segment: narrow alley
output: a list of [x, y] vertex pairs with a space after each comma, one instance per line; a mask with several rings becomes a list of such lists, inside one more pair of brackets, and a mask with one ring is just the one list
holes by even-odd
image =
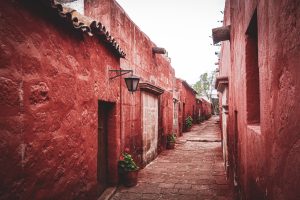
[[218, 117], [213, 117], [200, 125], [195, 125], [190, 132], [184, 133], [182, 137], [177, 138], [177, 143], [175, 149], [163, 151], [155, 160], [139, 172], [138, 185], [134, 187], [128, 188], [122, 186], [118, 188], [116, 194], [110, 199], [114, 200], [125, 199], [129, 200], [144, 199], [182, 199], [186, 200], [193, 199], [222, 199], [226, 200], [233, 199], [233, 193], [227, 183], [223, 165], [220, 133], [219, 128], [217, 123]]
[[269, 1], [265, 0], [162, 1], [116, 0], [16, 0], [1, 2], [0, 13], [0, 200], [41, 200], [48, 199], [71, 200], [127, 200], [146, 199], [165, 200], [170, 199], [245, 200], [300, 200], [300, 103], [300, 0]]

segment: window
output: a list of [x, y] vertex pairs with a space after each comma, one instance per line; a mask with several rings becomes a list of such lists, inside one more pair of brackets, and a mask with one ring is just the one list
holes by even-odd
[[246, 53], [245, 57], [246, 61], [246, 94], [247, 102], [246, 100], [247, 106], [247, 120], [248, 124], [259, 124], [260, 122], [260, 100], [259, 81], [259, 77], [258, 54], [258, 45], [257, 22], [257, 11], [255, 10], [248, 27], [246, 33]]

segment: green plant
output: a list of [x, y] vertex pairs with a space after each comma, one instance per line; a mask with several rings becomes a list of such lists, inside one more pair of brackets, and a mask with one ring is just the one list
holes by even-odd
[[185, 120], [185, 122], [186, 128], [190, 128], [192, 126], [193, 120], [191, 116], [188, 116]]
[[167, 142], [171, 143], [169, 142], [175, 142], [176, 140], [176, 136], [173, 132], [172, 134], [167, 134]]
[[135, 171], [139, 169], [139, 168], [134, 161], [132, 157], [129, 153], [129, 149], [127, 148], [124, 149], [126, 150], [122, 153], [118, 162], [118, 166], [120, 171], [122, 172]]

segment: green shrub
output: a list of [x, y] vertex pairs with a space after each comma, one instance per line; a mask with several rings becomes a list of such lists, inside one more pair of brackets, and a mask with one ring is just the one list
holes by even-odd
[[192, 117], [190, 116], [188, 116], [185, 120], [185, 124], [186, 128], [188, 128], [192, 127], [193, 121]]
[[122, 153], [119, 159], [118, 164], [118, 165], [120, 172], [135, 171], [139, 169], [139, 168], [134, 161], [132, 157], [129, 153], [129, 150], [126, 150], [129, 148], [125, 148], [125, 152]]
[[176, 140], [176, 136], [173, 132], [172, 134], [167, 134], [167, 142], [171, 143], [169, 142], [175, 142]]

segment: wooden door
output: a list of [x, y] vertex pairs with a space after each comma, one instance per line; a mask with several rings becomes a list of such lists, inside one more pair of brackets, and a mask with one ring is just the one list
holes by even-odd
[[102, 193], [108, 186], [108, 153], [107, 146], [108, 130], [108, 126], [109, 120], [113, 120], [108, 118], [111, 116], [111, 112], [114, 104], [106, 102], [100, 101], [98, 103], [98, 146], [97, 167], [97, 177], [99, 188], [99, 193]]
[[150, 93], [144, 92], [142, 94], [142, 116], [143, 138], [143, 160], [144, 164], [146, 164], [153, 160], [156, 156], [157, 155], [158, 137], [158, 97], [155, 95]]

